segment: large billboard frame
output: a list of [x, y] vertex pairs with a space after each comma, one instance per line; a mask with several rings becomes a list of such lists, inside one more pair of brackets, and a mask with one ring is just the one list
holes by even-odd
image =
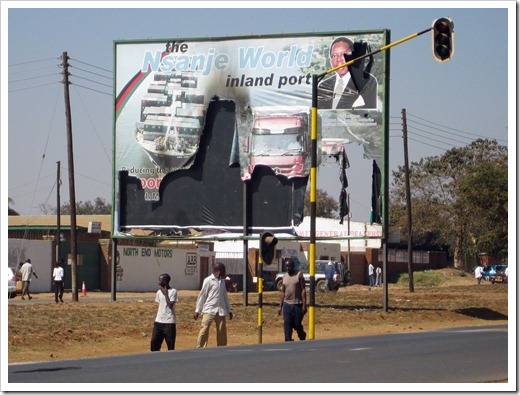
[[[115, 68], [114, 95], [115, 99], [113, 136], [114, 140], [113, 153], [113, 183], [114, 187], [113, 202], [113, 238], [132, 238], [138, 235], [154, 238], [158, 238], [154, 225], [133, 228], [142, 230], [134, 233], [120, 228], [122, 210], [120, 206], [120, 172], [122, 167], [118, 161], [118, 156], [121, 150], [118, 146], [118, 119], [128, 101], [132, 99], [128, 87], [137, 88], [144, 82], [143, 71], [136, 73], [125, 80], [123, 77], [124, 84], [119, 80], [120, 75], [118, 65], [124, 60], [118, 58], [118, 49], [122, 46], [155, 46], [162, 45], [166, 48], [170, 45], [180, 51], [188, 49], [190, 45], [199, 43], [210, 44], [227, 44], [239, 42], [249, 42], [264, 43], [270, 40], [284, 40], [289, 43], [293, 41], [299, 42], [311, 38], [329, 42], [341, 37], [353, 38], [355, 43], [357, 38], [361, 37], [360, 42], [370, 43], [368, 37], [378, 37], [379, 47], [387, 44], [389, 40], [389, 30], [383, 29], [381, 30], [349, 31], [335, 32], [285, 34], [281, 35], [262, 35], [204, 38], [191, 38], [170, 40], [166, 39], [126, 40], [114, 41], [114, 60]], [[379, 104], [375, 110], [378, 114], [379, 123], [378, 127], [380, 131], [375, 150], [369, 154], [376, 156], [373, 163], [378, 163], [383, 176], [380, 190], [383, 196], [387, 190], [387, 171], [386, 167], [388, 162], [388, 122], [387, 118], [389, 91], [389, 54], [374, 61], [382, 65], [378, 75], [379, 79]], [[215, 235], [215, 238], [245, 238], [250, 232], [246, 230], [233, 230], [221, 236]], [[297, 106], [300, 112], [311, 109], [310, 91], [311, 85], [307, 83], [309, 89], [306, 106]], [[159, 236], [165, 238], [196, 238], [200, 236], [200, 232], [194, 236], [186, 235], [188, 234]], [[275, 79], [279, 89], [285, 80], [282, 80], [283, 75], [277, 75], [271, 73], [271, 80]], [[232, 98], [239, 105], [248, 104], [242, 96], [238, 95]], [[247, 180], [251, 175], [241, 169], [242, 180]], [[337, 112], [324, 109], [320, 109], [320, 114], [332, 114]], [[256, 114], [260, 114], [265, 106], [255, 106]], [[339, 111], [338, 113], [352, 115], [353, 109]], [[330, 52], [330, 48], [320, 48], [320, 55]], [[212, 94], [211, 91], [207, 91], [211, 98], [218, 97], [218, 93]], [[157, 59], [151, 56], [149, 61], [157, 65]], [[321, 70], [309, 70], [307, 77]], [[321, 71], [328, 69], [330, 64], [329, 58], [329, 64], [325, 64]], [[189, 108], [189, 111], [197, 113], [202, 106], [197, 106], [196, 112]], [[386, 208], [382, 207], [381, 216], [385, 215]], [[293, 61], [296, 61], [297, 51], [293, 53]], [[228, 73], [227, 83], [233, 80]], [[257, 229], [266, 229], [260, 224]], [[332, 152], [332, 154], [338, 155], [342, 152]], [[160, 86], [154, 86], [153, 89], [160, 89]], [[291, 177], [290, 173], [281, 176]], [[239, 119], [244, 113], [237, 114]], [[306, 80], [300, 76], [300, 82]], [[247, 77], [242, 74], [241, 80]], [[383, 223], [381, 219], [375, 223]], [[297, 178], [300, 174], [292, 175]], [[283, 122], [278, 118], [276, 122]], [[288, 115], [282, 111], [282, 115]], [[254, 125], [248, 125], [251, 129]], [[302, 57], [306, 56], [304, 51]], [[274, 231], [278, 230], [275, 226]], [[212, 55], [216, 56], [214, 51]], [[190, 83], [189, 79], [186, 83]], [[132, 166], [124, 166], [127, 168]]]

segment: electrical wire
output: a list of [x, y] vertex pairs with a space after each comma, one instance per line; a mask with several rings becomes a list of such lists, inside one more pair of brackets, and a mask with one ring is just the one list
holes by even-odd
[[8, 64], [8, 67], [20, 66], [22, 65], [35, 63], [47, 61], [52, 60], [59, 60], [59, 57], [52, 57], [54, 58], [49, 58], [37, 60], [30, 61], [18, 63], [12, 64]]
[[75, 86], [79, 87], [92, 91], [103, 94], [108, 96], [112, 96], [112, 94], [111, 93], [107, 93], [96, 89], [90, 88], [86, 86], [78, 84], [75, 84], [71, 82], [71, 85], [75, 85]]
[[96, 84], [104, 86], [111, 88], [112, 88], [112, 86], [107, 84], [105, 84], [89, 79], [72, 74], [69, 75], [72, 77], [76, 77], [76, 78], [84, 80], [95, 83]]
[[91, 74], [107, 79], [112, 80], [112, 77], [102, 75], [98, 73], [94, 73], [94, 72], [83, 69], [72, 65], [70, 65], [70, 67], [75, 69], [78, 70]]
[[73, 60], [79, 63], [90, 66], [91, 67], [105, 71], [111, 74], [113, 74], [113, 71], [102, 68], [98, 66], [93, 65], [79, 60], [74, 58], [69, 57], [69, 60]]
[[[467, 132], [459, 129], [452, 128], [448, 126], [442, 125], [438, 123], [437, 123], [407, 112], [407, 116], [409, 116], [417, 118], [423, 121], [425, 121], [448, 130], [455, 131], [471, 136], [471, 138], [477, 137], [480, 138], [489, 139], [489, 137], [472, 133]], [[495, 139], [498, 141], [502, 142], [507, 143], [507, 141], [499, 139]], [[451, 132], [447, 132], [445, 133], [449, 133]], [[430, 127], [432, 126], [427, 126]], [[440, 130], [442, 129], [437, 129]]]
[[99, 133], [95, 125], [91, 116], [79, 91], [76, 90], [76, 92], [90, 121], [93, 128], [95, 132], [99, 142], [103, 150], [108, 161], [108, 164], [111, 165], [111, 160], [109, 155], [103, 144]]

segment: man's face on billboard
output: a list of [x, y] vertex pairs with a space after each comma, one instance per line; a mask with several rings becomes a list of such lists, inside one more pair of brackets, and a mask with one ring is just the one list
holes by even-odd
[[[332, 46], [331, 53], [331, 57], [330, 61], [333, 68], [345, 63], [344, 55], [346, 54], [350, 55], [352, 52], [349, 46], [346, 42], [339, 41]], [[348, 67], [344, 67], [335, 71], [342, 77], [348, 72]]]

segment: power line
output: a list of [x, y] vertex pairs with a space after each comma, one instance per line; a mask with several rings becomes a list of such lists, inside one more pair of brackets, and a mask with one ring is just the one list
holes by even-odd
[[436, 146], [432, 144], [426, 143], [416, 139], [409, 137], [408, 138], [409, 140], [413, 140], [414, 141], [431, 147], [436, 148], [443, 151], [447, 151], [447, 149]]
[[9, 64], [8, 67], [20, 66], [22, 65], [35, 63], [47, 61], [52, 60], [56, 60], [60, 58], [58, 57], [52, 57], [54, 58], [49, 58], [37, 60], [30, 61], [19, 63], [13, 64]]
[[442, 141], [440, 141], [430, 137], [432, 135], [438, 137], [454, 141], [461, 144], [467, 145], [469, 143], [452, 138], [443, 136], [423, 130], [419, 128], [415, 128], [412, 130], [418, 130], [425, 133], [429, 134], [430, 136], [425, 136], [420, 133], [416, 132], [414, 132], [424, 137], [427, 137], [432, 139], [432, 140], [446, 144]]
[[113, 74], [114, 73], [110, 70], [105, 69], [98, 66], [93, 65], [79, 60], [74, 58], [70, 58], [69, 56], [69, 60], [73, 60], [79, 63], [87, 65], [91, 67], [105, 71], [111, 74]]
[[14, 83], [23, 82], [35, 79], [44, 78], [49, 76], [53, 76], [57, 74], [58, 73], [49, 73], [51, 74], [39, 75], [41, 76], [28, 77], [23, 79], [15, 80], [8, 81], [9, 84]]
[[[472, 133], [467, 132], [462, 130], [449, 127], [420, 117], [413, 114], [409, 114], [407, 115], [411, 115], [411, 116], [422, 120], [433, 124], [449, 130], [455, 131], [466, 134], [470, 136], [482, 138], [487, 139], [489, 139], [489, 137]], [[504, 140], [496, 139], [497, 141], [506, 142], [508, 142]]]
[[107, 151], [102, 143], [102, 141], [100, 137], [100, 135], [91, 117], [81, 95], [79, 91], [77, 91], [78, 96], [83, 106], [94, 130], [102, 148], [105, 153], [106, 156], [109, 164], [111, 164], [111, 160], [109, 155], [108, 155]]
[[100, 93], [105, 95], [112, 96], [112, 94], [101, 91], [91, 88], [82, 85], [76, 84], [75, 84], [71, 82], [71, 86], [72, 85], [79, 87], [96, 92]]
[[57, 82], [51, 82], [46, 84], [34, 85], [30, 87], [22, 88], [18, 89], [8, 90], [9, 93], [19, 92], [21, 91], [33, 89], [45, 86], [52, 85], [60, 83], [60, 81], [55, 81]]
[[100, 85], [105, 86], [111, 88], [113, 87], [110, 85], [101, 83], [87, 78], [78, 76], [73, 74], [69, 74], [73, 77], [77, 77], [76, 78], [84, 80]]
[[52, 65], [52, 66], [41, 67], [30, 69], [25, 69], [13, 71], [9, 70], [9, 75], [19, 74], [24, 73], [29, 73], [35, 71], [40, 71], [50, 69], [55, 69], [56, 65]]
[[97, 73], [87, 70], [71, 65], [70, 67], [78, 70], [83, 71], [90, 74], [93, 74], [100, 77], [107, 79], [112, 80], [112, 77], [102, 75], [98, 73]]

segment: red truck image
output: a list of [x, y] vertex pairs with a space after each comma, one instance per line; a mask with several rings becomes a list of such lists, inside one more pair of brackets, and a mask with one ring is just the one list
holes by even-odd
[[253, 127], [252, 132], [245, 144], [245, 151], [249, 157], [249, 167], [244, 178], [249, 179], [256, 165], [263, 165], [271, 167], [276, 174], [285, 176], [289, 178], [305, 176], [308, 171], [306, 164], [310, 142], [308, 117], [307, 113], [281, 114], [257, 114], [253, 120]]

